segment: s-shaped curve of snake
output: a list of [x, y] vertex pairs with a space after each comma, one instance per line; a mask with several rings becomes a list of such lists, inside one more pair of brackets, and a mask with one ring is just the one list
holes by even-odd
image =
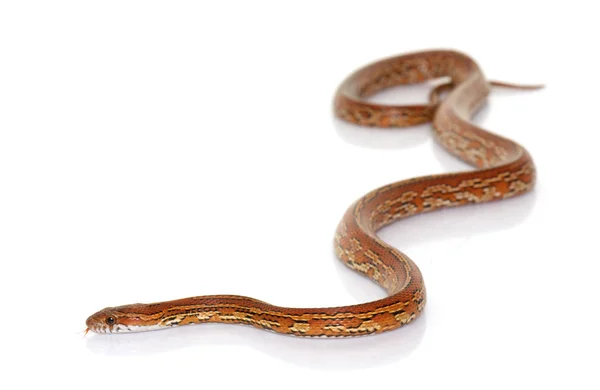
[[[160, 329], [189, 324], [211, 322], [244, 324], [289, 335], [342, 337], [378, 333], [398, 328], [416, 319], [423, 310], [426, 300], [426, 290], [420, 270], [409, 257], [381, 240], [376, 234], [379, 229], [397, 220], [418, 214], [444, 208], [509, 198], [531, 191], [535, 180], [535, 168], [529, 153], [517, 143], [486, 131], [468, 122], [471, 116], [485, 100], [493, 84], [504, 85], [487, 81], [477, 64], [468, 56], [454, 51], [439, 50], [407, 54], [383, 60], [364, 67], [348, 77], [338, 89], [334, 101], [334, 111], [339, 118], [359, 125], [383, 127], [403, 127], [431, 121], [438, 140], [448, 151], [476, 168], [471, 171], [427, 176], [400, 181], [374, 190], [359, 199], [349, 207], [338, 227], [335, 236], [335, 249], [338, 257], [352, 269], [364, 274], [386, 290], [389, 296], [376, 301], [348, 306], [320, 308], [294, 308], [280, 307], [248, 297], [231, 295], [200, 296], [150, 304], [135, 304], [106, 308], [87, 318], [87, 330], [99, 333], [131, 332]], [[430, 104], [417, 106], [389, 106], [370, 103], [367, 99], [380, 90], [398, 85], [419, 83], [447, 76], [452, 81], [433, 90]], [[441, 92], [448, 92], [444, 100], [440, 99]]]

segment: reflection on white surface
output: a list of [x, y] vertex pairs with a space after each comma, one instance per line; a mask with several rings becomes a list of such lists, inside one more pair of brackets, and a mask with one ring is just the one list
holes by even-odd
[[430, 126], [426, 124], [402, 129], [388, 129], [364, 127], [348, 123], [335, 118], [333, 120], [334, 128], [341, 139], [353, 145], [361, 147], [370, 147], [376, 149], [394, 149], [401, 150], [421, 145], [430, 139], [431, 135]]

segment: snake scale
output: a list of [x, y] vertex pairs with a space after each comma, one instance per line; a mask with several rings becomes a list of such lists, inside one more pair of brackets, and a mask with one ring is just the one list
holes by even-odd
[[[352, 269], [367, 276], [386, 290], [389, 296], [376, 301], [348, 306], [319, 308], [294, 308], [280, 307], [249, 297], [230, 295], [201, 296], [149, 304], [133, 304], [103, 309], [88, 318], [86, 331], [101, 333], [129, 332], [162, 329], [189, 324], [211, 322], [245, 324], [288, 335], [317, 337], [324, 336], [340, 337], [364, 335], [396, 329], [415, 320], [423, 310], [426, 302], [426, 290], [420, 270], [408, 256], [379, 239], [376, 233], [379, 229], [395, 221], [417, 214], [445, 208], [509, 198], [531, 191], [535, 181], [535, 167], [529, 153], [517, 143], [479, 128], [468, 121], [485, 100], [492, 85], [512, 85], [487, 81], [477, 64], [465, 54], [447, 49], [406, 54], [376, 62], [356, 71], [340, 84], [334, 99], [334, 112], [339, 118], [358, 125], [384, 127], [404, 127], [431, 121], [437, 139], [448, 151], [477, 169], [469, 171], [414, 178], [387, 185], [369, 192], [349, 207], [337, 229], [334, 243], [337, 256]], [[443, 77], [450, 78], [450, 82], [432, 89], [429, 105], [390, 106], [371, 103], [368, 98], [379, 91], [393, 86], [418, 83]]]

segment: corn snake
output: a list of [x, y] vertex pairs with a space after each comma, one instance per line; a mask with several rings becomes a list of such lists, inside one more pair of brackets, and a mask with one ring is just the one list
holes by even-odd
[[[154, 330], [195, 323], [212, 322], [244, 324], [289, 335], [316, 337], [324, 336], [337, 337], [365, 335], [395, 329], [416, 320], [426, 304], [426, 290], [420, 270], [409, 257], [379, 239], [376, 233], [379, 229], [399, 219], [438, 209], [507, 198], [525, 193], [532, 189], [535, 182], [535, 168], [529, 153], [519, 144], [488, 132], [470, 123], [469, 118], [485, 100], [492, 85], [519, 87], [508, 84], [487, 81], [478, 66], [470, 57], [456, 51], [428, 51], [402, 55], [373, 63], [353, 73], [338, 88], [334, 101], [334, 114], [343, 120], [363, 126], [402, 127], [415, 125], [431, 121], [438, 140], [448, 151], [478, 169], [472, 171], [435, 175], [405, 180], [378, 188], [365, 195], [349, 207], [337, 229], [334, 243], [337, 256], [352, 269], [367, 276], [387, 291], [388, 297], [376, 301], [348, 306], [320, 308], [289, 308], [276, 306], [249, 297], [230, 295], [201, 296], [148, 304], [134, 304], [102, 309], [88, 318], [86, 332], [109, 333]], [[452, 81], [437, 87], [431, 91], [429, 104], [408, 106], [387, 106], [370, 103], [368, 98], [382, 89], [398, 85], [419, 83], [448, 76]]]

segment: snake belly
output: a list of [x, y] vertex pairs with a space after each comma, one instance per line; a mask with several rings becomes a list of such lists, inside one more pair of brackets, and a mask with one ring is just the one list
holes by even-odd
[[[343, 120], [363, 126], [390, 127], [404, 127], [431, 121], [437, 139], [448, 151], [477, 169], [469, 171], [413, 178], [386, 185], [369, 192], [350, 206], [337, 227], [334, 245], [337, 256], [350, 268], [367, 276], [387, 291], [388, 296], [380, 300], [348, 306], [316, 308], [293, 308], [276, 306], [250, 297], [231, 295], [200, 296], [148, 304], [135, 304], [104, 308], [87, 319], [87, 329], [97, 333], [113, 333], [164, 329], [177, 326], [210, 322], [244, 324], [288, 335], [317, 337], [322, 336], [340, 337], [366, 335], [399, 328], [415, 320], [423, 310], [426, 302], [426, 290], [420, 270], [408, 256], [381, 240], [376, 234], [379, 229], [399, 219], [439, 209], [510, 198], [531, 191], [535, 181], [535, 167], [529, 153], [520, 145], [508, 139], [491, 133], [470, 123], [469, 119], [487, 97], [491, 85], [475, 62], [466, 55], [455, 51], [437, 50], [406, 54], [376, 62], [356, 71], [339, 86], [334, 101], [334, 114]], [[448, 95], [440, 102], [438, 90], [433, 92], [431, 105], [391, 106], [371, 103], [368, 98], [379, 91], [393, 86], [418, 83], [443, 77], [450, 78], [452, 82], [443, 88]]]

